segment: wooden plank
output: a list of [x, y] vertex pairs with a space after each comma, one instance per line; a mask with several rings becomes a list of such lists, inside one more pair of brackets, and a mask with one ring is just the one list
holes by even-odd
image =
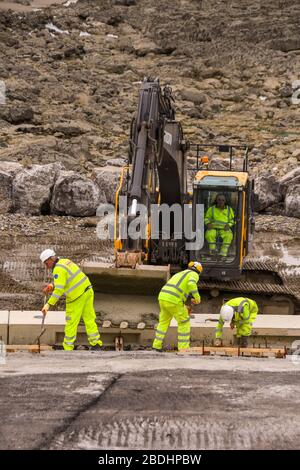
[[[24, 351], [33, 352], [31, 353], [39, 352], [39, 346], [37, 345], [6, 345], [6, 352], [11, 352]], [[40, 347], [40, 351], [48, 351], [53, 349], [51, 346], [47, 345], [41, 345]]]
[[244, 356], [263, 357], [274, 356], [280, 358], [284, 358], [286, 354], [286, 350], [283, 348], [248, 348], [226, 347], [215, 347], [204, 346], [200, 347], [193, 347], [189, 349], [179, 351], [182, 353], [198, 353], [201, 355], [217, 355], [240, 356]]

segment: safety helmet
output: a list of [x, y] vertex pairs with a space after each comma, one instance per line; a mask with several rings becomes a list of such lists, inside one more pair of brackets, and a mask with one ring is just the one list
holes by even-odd
[[231, 306], [225, 304], [225, 305], [222, 306], [220, 310], [220, 315], [223, 321], [226, 322], [231, 322], [232, 319], [234, 314], [234, 308]]
[[40, 259], [42, 262], [43, 263], [51, 257], [56, 256], [56, 254], [53, 249], [45, 249], [40, 255]]
[[197, 261], [190, 261], [188, 265], [188, 268], [193, 269], [197, 272], [200, 273], [204, 270], [203, 269], [201, 263]]

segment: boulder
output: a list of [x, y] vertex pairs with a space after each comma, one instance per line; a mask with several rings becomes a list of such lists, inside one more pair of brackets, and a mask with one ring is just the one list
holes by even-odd
[[300, 181], [299, 183], [289, 187], [286, 194], [285, 201], [285, 207], [286, 215], [290, 216], [291, 217], [295, 217], [300, 218]]
[[105, 199], [101, 198], [100, 190], [94, 182], [84, 176], [78, 174], [73, 171], [62, 171], [58, 177], [54, 185], [50, 208], [52, 214], [75, 216], [82, 217], [95, 215], [98, 206], [101, 202], [105, 202]]
[[0, 171], [2, 171], [9, 174], [9, 175], [14, 176], [23, 169], [23, 166], [19, 163], [18, 162], [0, 161]]
[[93, 173], [92, 177], [97, 184], [99, 188], [102, 195], [109, 204], [115, 204], [115, 194], [119, 186], [120, 182], [121, 169], [115, 166], [105, 166], [107, 167], [96, 168]]
[[206, 102], [206, 98], [205, 94], [204, 94], [195, 88], [191, 88], [189, 89], [185, 89], [181, 91], [181, 96], [182, 100], [193, 102], [195, 104], [202, 104]]
[[30, 168], [25, 168], [17, 173], [13, 181], [13, 188], [12, 192], [14, 208], [16, 212], [32, 215], [49, 214], [49, 207], [53, 186], [58, 173], [63, 167], [59, 162], [46, 165], [34, 165]]
[[279, 188], [281, 193], [285, 196], [290, 188], [297, 184], [300, 184], [300, 167], [297, 167], [292, 170], [282, 177], [279, 181]]
[[4, 214], [12, 211], [13, 206], [12, 193], [12, 184], [13, 178], [10, 174], [5, 172], [5, 171], [0, 170], [0, 214]]
[[209, 160], [209, 169], [212, 170], [217, 170], [224, 171], [229, 170], [230, 164], [229, 159], [227, 158], [215, 157], [211, 157]]
[[0, 106], [0, 118], [10, 123], [10, 124], [14, 124], [29, 123], [33, 121], [34, 115], [33, 109], [29, 105], [19, 104], [15, 106]]
[[282, 201], [283, 198], [279, 188], [279, 183], [275, 176], [267, 172], [262, 172], [255, 180], [255, 193], [257, 196], [257, 206], [254, 208], [258, 211], [262, 211], [269, 207]]

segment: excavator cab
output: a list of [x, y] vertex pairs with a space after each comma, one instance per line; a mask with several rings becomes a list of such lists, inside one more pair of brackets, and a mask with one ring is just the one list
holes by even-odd
[[[201, 209], [204, 217], [204, 224], [201, 224], [203, 245], [200, 249], [190, 252], [190, 259], [198, 259], [204, 267], [202, 278], [209, 278], [227, 280], [240, 277], [244, 259], [248, 252], [249, 241], [253, 228], [253, 183], [249, 178], [247, 170], [248, 146], [220, 145], [206, 144], [208, 145], [197, 145], [197, 171], [193, 183], [193, 196], [192, 200], [193, 210], [193, 230], [196, 230], [197, 211]], [[219, 154], [225, 152], [229, 153], [229, 158], [215, 158], [216, 150]], [[213, 166], [225, 168], [227, 170], [209, 169]], [[207, 156], [207, 150], [210, 154], [211, 158]], [[205, 152], [205, 158], [200, 156]], [[235, 150], [239, 156], [234, 155]]]

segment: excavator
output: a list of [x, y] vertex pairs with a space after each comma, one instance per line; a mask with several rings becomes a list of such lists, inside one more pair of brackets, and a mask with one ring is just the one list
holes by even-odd
[[[248, 158], [251, 148], [247, 145], [235, 145], [224, 143], [191, 143], [185, 138], [181, 124], [175, 118], [174, 98], [170, 86], [161, 87], [159, 80], [148, 77], [141, 84], [136, 114], [132, 120], [130, 134], [128, 163], [122, 170], [115, 201], [114, 246], [115, 260], [113, 264], [98, 262], [84, 262], [83, 268], [90, 278], [96, 291], [96, 310], [115, 323], [125, 320], [134, 328], [139, 321], [157, 313], [156, 297], [161, 287], [173, 273], [186, 267], [190, 260], [200, 261], [203, 267], [199, 283], [202, 300], [196, 312], [217, 313], [223, 302], [235, 296], [248, 295], [259, 303], [260, 313], [279, 313], [294, 314], [298, 312], [299, 300], [273, 267], [262, 261], [247, 260], [251, 239], [254, 233], [254, 209], [255, 205], [254, 182], [248, 172]], [[233, 210], [232, 238], [225, 256], [220, 256], [223, 241], [218, 235], [215, 240], [215, 250], [211, 251], [207, 235], [206, 215], [209, 208], [216, 204], [216, 197], [221, 194], [226, 200], [226, 206]]]

